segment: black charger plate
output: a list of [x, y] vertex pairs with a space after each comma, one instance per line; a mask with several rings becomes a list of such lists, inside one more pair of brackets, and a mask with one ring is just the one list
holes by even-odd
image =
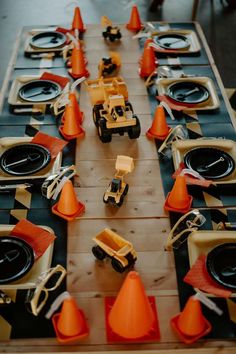
[[46, 32], [42, 32], [35, 35], [31, 38], [30, 43], [31, 46], [36, 49], [55, 49], [64, 45], [65, 44], [67, 39], [65, 35], [62, 33], [54, 31], [50, 31]]
[[162, 34], [164, 35], [159, 35], [154, 37], [154, 41], [159, 46], [167, 50], [182, 50], [187, 49], [190, 47], [190, 43], [187, 37], [183, 35], [177, 34]]
[[[235, 163], [232, 157], [228, 154], [220, 149], [204, 147], [201, 147], [190, 150], [184, 157], [184, 163], [186, 167], [191, 169], [199, 173], [203, 178], [215, 180], [229, 176], [233, 172], [235, 168]], [[221, 158], [225, 159], [224, 160], [208, 168], [203, 171], [204, 167], [216, 161]]]
[[49, 101], [58, 97], [62, 90], [60, 86], [60, 85], [55, 82], [48, 80], [33, 80], [23, 85], [20, 89], [18, 93], [19, 97], [23, 100], [29, 102], [42, 102]]
[[[49, 150], [42, 146], [37, 144], [30, 143], [26, 144], [22, 144], [13, 146], [8, 149], [1, 155], [0, 160], [0, 166], [3, 171], [11, 175], [18, 176], [24, 176], [31, 175], [41, 170], [46, 167], [49, 163], [51, 159], [51, 155]], [[21, 163], [18, 161], [22, 161]]]
[[21, 278], [29, 272], [32, 267], [34, 263], [34, 253], [32, 247], [28, 243], [21, 239], [17, 237], [13, 236], [1, 236], [0, 239], [0, 284], [6, 284], [17, 280]]
[[216, 282], [232, 290], [236, 289], [236, 271], [231, 273], [233, 274], [228, 276], [224, 275], [226, 271], [235, 268], [236, 270], [236, 243], [225, 243], [215, 247], [215, 248], [208, 253], [206, 260], [206, 267], [209, 274]]
[[[202, 103], [208, 100], [210, 96], [208, 89], [204, 86], [196, 82], [190, 81], [181, 81], [171, 84], [167, 89], [167, 95], [172, 99], [178, 102], [186, 104], [197, 104]], [[195, 89], [199, 90], [185, 97], [183, 96]]]

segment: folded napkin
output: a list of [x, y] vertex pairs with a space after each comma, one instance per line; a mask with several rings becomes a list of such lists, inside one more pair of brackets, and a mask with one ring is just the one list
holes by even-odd
[[41, 75], [40, 80], [49, 80], [54, 82], [60, 85], [63, 90], [64, 88], [70, 80], [69, 79], [69, 78], [53, 74], [48, 72], [45, 72]]
[[18, 222], [10, 233], [10, 235], [19, 237], [20, 238], [27, 242], [33, 249], [35, 254], [35, 260], [42, 256], [49, 246], [55, 240], [56, 236], [53, 234], [36, 225], [25, 219], [23, 219]]
[[45, 147], [49, 150], [51, 155], [51, 159], [55, 159], [58, 154], [64, 147], [67, 143], [65, 140], [57, 138], [58, 137], [53, 137], [44, 133], [40, 132], [38, 132], [33, 138], [31, 141], [31, 143], [37, 144], [41, 145]]
[[[186, 174], [184, 174], [186, 182], [189, 185], [196, 185], [204, 187], [208, 187], [213, 183], [211, 180], [201, 179], [198, 178], [190, 175], [189, 173], [189, 176], [186, 172]], [[179, 165], [178, 169], [176, 170], [172, 176], [173, 179], [176, 179], [177, 176], [181, 175], [181, 173], [186, 167], [182, 161]]]
[[227, 298], [231, 296], [232, 292], [224, 287], [217, 284], [210, 276], [207, 271], [206, 266], [206, 256], [201, 254], [192, 267], [186, 275], [183, 280], [187, 283], [196, 288], [219, 297]]
[[184, 103], [180, 103], [176, 101], [165, 95], [159, 95], [155, 97], [160, 101], [162, 101], [168, 104], [171, 109], [178, 111], [187, 110], [187, 109], [196, 107], [196, 104], [190, 104], [184, 105]]

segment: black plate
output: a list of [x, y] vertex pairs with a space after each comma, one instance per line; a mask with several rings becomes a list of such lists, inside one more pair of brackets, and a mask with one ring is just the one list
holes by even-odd
[[[223, 178], [229, 175], [234, 171], [235, 167], [235, 163], [232, 157], [228, 154], [220, 149], [204, 147], [201, 147], [190, 150], [184, 157], [184, 163], [186, 167], [191, 169], [197, 172], [203, 177], [207, 179], [211, 179], [214, 180], [218, 179]], [[208, 166], [214, 162], [215, 162], [221, 158], [225, 160], [208, 167]]]
[[25, 176], [33, 174], [41, 170], [47, 166], [51, 160], [51, 156], [49, 150], [42, 146], [37, 144], [29, 143], [27, 144], [22, 144], [14, 146], [10, 148], [3, 153], [0, 158], [0, 166], [3, 171], [11, 175], [20, 176]]
[[[220, 245], [219, 245], [209, 252], [207, 256], [206, 263], [207, 270], [211, 277], [218, 283], [230, 289], [236, 289], [236, 243], [225, 243]], [[226, 276], [227, 272], [229, 274]], [[235, 273], [234, 271], [235, 268]]]
[[25, 101], [30, 102], [40, 102], [49, 101], [56, 98], [61, 92], [62, 91], [60, 85], [52, 81], [48, 80], [35, 80], [27, 83], [21, 87], [18, 93], [20, 98]]
[[34, 253], [32, 247], [27, 243], [23, 240], [17, 237], [13, 236], [2, 236], [0, 239], [0, 284], [6, 284], [19, 279], [23, 277], [32, 267], [34, 263]]
[[[167, 95], [175, 101], [187, 104], [196, 104], [201, 103], [207, 101], [210, 96], [208, 89], [204, 86], [198, 83], [190, 81], [181, 81], [177, 82], [174, 82], [176, 83], [170, 85], [167, 90]], [[188, 95], [186, 94], [189, 93], [194, 90], [198, 90]]]
[[190, 43], [187, 37], [183, 35], [177, 34], [162, 34], [164, 35], [159, 35], [155, 37], [154, 36], [154, 41], [162, 48], [169, 50], [182, 50], [187, 49], [190, 47]]
[[37, 34], [32, 37], [30, 41], [30, 45], [34, 48], [39, 49], [52, 49], [57, 48], [64, 45], [65, 44], [67, 39], [65, 35], [59, 32], [53, 31], [50, 31], [46, 32], [42, 32]]

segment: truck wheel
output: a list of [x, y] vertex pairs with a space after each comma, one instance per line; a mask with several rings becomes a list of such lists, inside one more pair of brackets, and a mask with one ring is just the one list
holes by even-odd
[[114, 270], [120, 273], [123, 273], [125, 271], [125, 267], [123, 267], [123, 265], [116, 259], [114, 257], [111, 261], [111, 264]]
[[100, 114], [100, 106], [96, 106], [94, 107], [93, 108], [93, 120], [96, 127], [98, 127], [98, 122], [101, 117]]
[[111, 142], [112, 138], [112, 136], [110, 132], [106, 129], [106, 123], [105, 119], [100, 119], [98, 123], [98, 133], [100, 140], [104, 143], [106, 143]]
[[124, 192], [122, 196], [121, 194], [120, 201], [116, 204], [118, 207], [122, 206], [122, 205], [124, 201]]
[[124, 196], [127, 195], [129, 189], [129, 185], [127, 184], [126, 184], [123, 194]]
[[106, 254], [101, 247], [97, 246], [93, 246], [92, 248], [92, 252], [96, 259], [97, 258], [99, 260], [103, 260], [106, 256]]
[[136, 118], [136, 125], [130, 128], [128, 132], [129, 138], [131, 139], [135, 139], [139, 137], [141, 132], [141, 129], [139, 119], [138, 120], [137, 116], [133, 116], [133, 118]]

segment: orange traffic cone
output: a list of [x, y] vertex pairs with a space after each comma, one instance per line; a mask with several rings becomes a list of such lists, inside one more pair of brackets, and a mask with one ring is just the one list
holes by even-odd
[[83, 338], [88, 335], [89, 331], [83, 311], [78, 308], [75, 299], [72, 297], [68, 297], [70, 298], [65, 299], [63, 303], [62, 308], [60, 313], [54, 315], [52, 318], [53, 325], [57, 336], [58, 341], [62, 343], [68, 342]]
[[74, 15], [72, 25], [72, 30], [76, 30], [75, 29], [79, 31], [80, 32], [85, 32], [85, 28], [83, 22], [80, 11], [80, 8], [78, 7], [76, 7], [74, 13]]
[[85, 60], [83, 50], [79, 48], [73, 48], [71, 58], [71, 69], [68, 70], [69, 74], [75, 79], [83, 77], [88, 77], [89, 75], [89, 73], [87, 69], [86, 68]]
[[146, 45], [145, 49], [144, 47], [143, 55], [140, 61], [140, 67], [139, 74], [141, 78], [144, 78], [149, 76], [155, 72], [156, 68], [156, 63], [155, 54], [153, 48], [148, 45]]
[[172, 189], [168, 194], [165, 202], [164, 209], [167, 210], [181, 213], [185, 213], [189, 211], [192, 203], [193, 197], [189, 195], [188, 194], [185, 177], [180, 175], [176, 177], [176, 180]]
[[158, 106], [156, 109], [153, 120], [152, 125], [146, 133], [146, 136], [149, 138], [155, 138], [159, 140], [164, 140], [168, 134], [170, 130], [170, 127], [167, 125], [165, 113], [163, 106]]
[[84, 204], [77, 200], [76, 194], [72, 183], [69, 179], [64, 185], [61, 192], [59, 200], [52, 208], [52, 212], [68, 221], [72, 221], [74, 219], [85, 211], [85, 207]]
[[132, 31], [140, 31], [143, 26], [141, 22], [139, 12], [136, 4], [132, 8], [130, 19], [128, 24], [126, 25], [127, 29], [131, 30]]
[[84, 113], [80, 111], [80, 108], [74, 92], [71, 92], [69, 95], [69, 99], [72, 105], [72, 106], [74, 109], [75, 114], [76, 118], [80, 125], [81, 124], [82, 124], [84, 117]]
[[78, 120], [76, 113], [76, 109], [71, 105], [73, 104], [67, 104], [61, 122], [62, 123], [60, 127], [59, 126], [59, 130], [61, 134], [65, 139], [70, 140], [83, 137], [85, 135], [85, 131], [82, 128], [79, 123], [79, 118]]
[[171, 324], [173, 328], [177, 333], [184, 343], [192, 343], [196, 341], [200, 338], [204, 336], [211, 331], [211, 325], [203, 315], [202, 313], [200, 301], [193, 296], [188, 299], [188, 300], [182, 312], [176, 316], [171, 319]]
[[155, 299], [154, 303], [148, 298], [138, 273], [134, 271], [128, 272], [128, 274], [117, 297], [113, 302], [110, 298], [106, 298], [107, 314], [106, 320], [108, 340], [113, 338], [109, 336], [109, 332], [113, 334], [118, 335], [118, 339], [133, 340], [150, 340], [154, 339], [156, 340], [160, 338], [158, 323], [155, 306]]

